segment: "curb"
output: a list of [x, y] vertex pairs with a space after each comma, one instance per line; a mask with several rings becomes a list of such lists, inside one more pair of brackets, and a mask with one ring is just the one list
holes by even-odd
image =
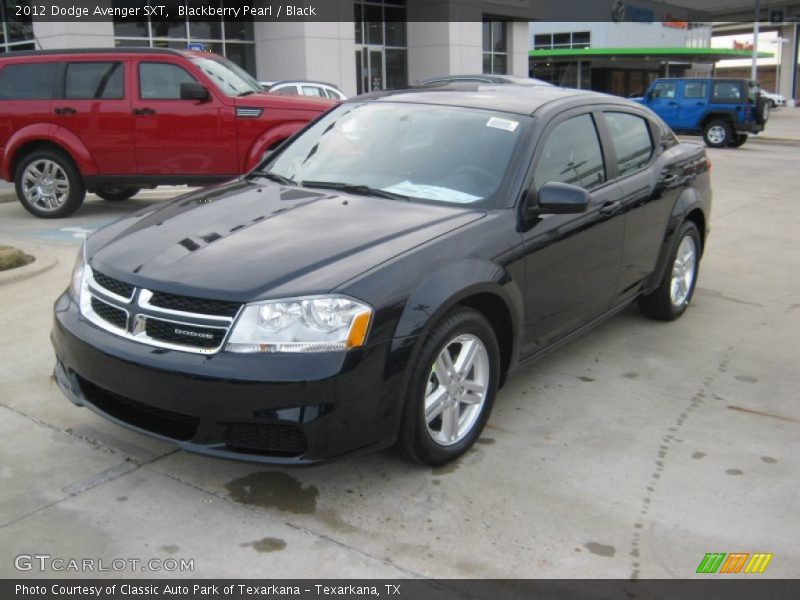
[[35, 261], [25, 266], [0, 272], [0, 287], [10, 284], [26, 280], [46, 272], [55, 267], [59, 262], [59, 257], [53, 254], [43, 251], [39, 246], [27, 246], [14, 243], [14, 247], [16, 247], [28, 254], [35, 256]]
[[13, 202], [17, 201], [16, 193], [12, 192], [0, 192], [0, 204]]
[[784, 138], [765, 136], [750, 136], [748, 141], [757, 141], [780, 144], [785, 145], [800, 145], [800, 139], [790, 138]]

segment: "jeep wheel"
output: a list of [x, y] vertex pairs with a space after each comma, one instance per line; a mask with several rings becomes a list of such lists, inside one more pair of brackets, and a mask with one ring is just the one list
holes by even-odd
[[736, 136], [731, 140], [730, 145], [732, 147], [738, 147], [742, 146], [746, 142], [748, 138], [748, 134], [736, 134]]
[[15, 186], [17, 197], [25, 208], [34, 215], [41, 218], [61, 218], [73, 213], [81, 206], [85, 197], [85, 187], [79, 172], [70, 158], [62, 152], [55, 150], [40, 150], [32, 153], [22, 159], [16, 168], [15, 177]]
[[732, 129], [728, 121], [717, 119], [717, 120], [713, 120], [706, 124], [703, 133], [704, 142], [710, 147], [717, 148], [722, 148], [728, 146], [732, 138]]
[[109, 186], [98, 189], [94, 193], [101, 198], [108, 201], [122, 201], [130, 199], [140, 191], [140, 188], [124, 188]]
[[761, 125], [765, 125], [768, 120], [770, 113], [770, 109], [772, 105], [773, 107], [772, 101], [760, 97], [756, 103], [755, 112], [755, 118], [757, 123]]

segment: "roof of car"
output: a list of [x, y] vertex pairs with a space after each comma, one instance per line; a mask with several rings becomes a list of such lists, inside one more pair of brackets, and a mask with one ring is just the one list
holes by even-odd
[[1, 56], [7, 58], [12, 58], [24, 56], [42, 56], [72, 54], [106, 54], [125, 53], [169, 54], [186, 55], [185, 51], [175, 49], [167, 48], [133, 47], [125, 47], [121, 46], [112, 48], [81, 48], [69, 49], [47, 50], [30, 50], [10, 52]]
[[279, 85], [292, 84], [303, 84], [320, 85], [332, 88], [336, 90], [340, 90], [337, 86], [333, 84], [325, 82], [312, 80], [279, 80], [281, 81], [267, 82], [258, 82], [263, 84], [267, 84], [271, 87], [275, 87]]
[[439, 83], [458, 82], [479, 82], [526, 85], [536, 85], [551, 86], [551, 83], [535, 78], [506, 75], [486, 74], [456, 74], [454, 75], [446, 75], [430, 78], [418, 82], [410, 87], [425, 86], [431, 86]]
[[367, 101], [384, 102], [402, 102], [485, 109], [524, 115], [531, 115], [545, 105], [555, 102], [584, 98], [588, 100], [593, 99], [600, 102], [639, 106], [631, 101], [618, 97], [591, 91], [551, 86], [522, 86], [511, 84], [462, 84], [449, 87], [427, 88], [414, 88], [361, 95], [345, 101], [350, 103]]

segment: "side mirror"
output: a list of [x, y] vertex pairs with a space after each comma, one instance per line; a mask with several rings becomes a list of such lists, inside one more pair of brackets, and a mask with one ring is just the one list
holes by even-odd
[[563, 214], [577, 214], [585, 212], [591, 200], [590, 194], [583, 188], [575, 185], [558, 182], [549, 182], [540, 188], [538, 194], [538, 208], [540, 213]]
[[645, 95], [645, 98], [647, 101], [648, 102], [652, 101], [653, 97], [653, 93], [652, 91], [648, 91]]
[[185, 82], [180, 84], [180, 98], [186, 100], [207, 101], [210, 97], [208, 90], [201, 84], [197, 82]]

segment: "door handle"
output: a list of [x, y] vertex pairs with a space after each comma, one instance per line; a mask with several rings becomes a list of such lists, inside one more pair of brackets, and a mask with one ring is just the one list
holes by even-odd
[[157, 112], [153, 109], [149, 108], [145, 107], [146, 108], [134, 108], [132, 112], [134, 113], [132, 114], [139, 116], [144, 116], [153, 115]]
[[671, 101], [666, 104], [670, 105], [677, 105], [677, 102], [675, 101]]
[[603, 215], [611, 215], [617, 213], [621, 209], [622, 205], [622, 201], [608, 201], [601, 205], [599, 209], [599, 213]]
[[705, 102], [696, 102], [696, 106], [705, 106]]
[[73, 108], [69, 107], [58, 107], [54, 109], [54, 113], [58, 115], [69, 115], [77, 113], [75, 112], [77, 111]]

